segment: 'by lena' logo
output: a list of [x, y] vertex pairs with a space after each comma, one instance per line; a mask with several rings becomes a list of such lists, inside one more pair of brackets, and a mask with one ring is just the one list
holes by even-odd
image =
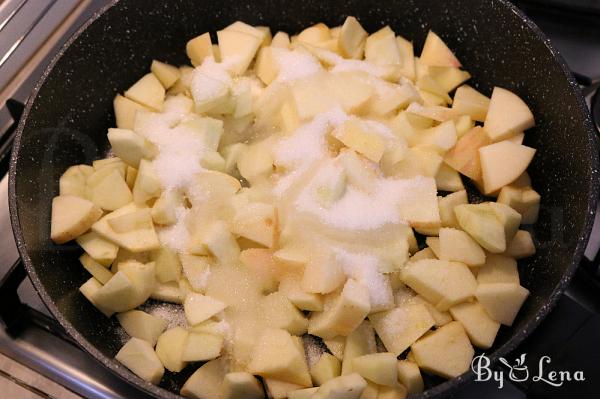
[[[525, 364], [526, 354], [523, 354], [515, 360], [515, 364], [513, 366], [505, 359], [500, 356], [499, 361], [508, 368], [508, 380], [515, 382], [529, 381], [530, 377], [533, 382], [542, 382], [557, 387], [562, 386], [565, 382], [572, 381], [585, 381], [585, 379], [583, 371], [548, 371], [545, 367], [551, 363], [551, 358], [548, 356], [543, 356], [539, 359], [537, 373], [531, 376], [528, 368]], [[484, 354], [474, 357], [470, 367], [476, 376], [475, 381], [488, 381], [493, 380], [497, 382], [499, 389], [503, 388], [505, 379], [505, 370], [492, 370], [490, 367], [490, 359]]]

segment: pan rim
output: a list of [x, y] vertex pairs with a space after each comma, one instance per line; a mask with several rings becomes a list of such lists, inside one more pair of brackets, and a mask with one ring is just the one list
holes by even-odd
[[[16, 132], [10, 161], [9, 180], [9, 205], [11, 224], [18, 250], [28, 275], [45, 305], [66, 331], [74, 338], [78, 345], [115, 374], [151, 395], [175, 399], [181, 396], [161, 387], [149, 383], [131, 372], [112, 358], [105, 355], [80, 334], [62, 314], [49, 296], [38, 276], [28, 254], [17, 212], [16, 183], [16, 170], [22, 135], [30, 112], [39, 92], [58, 61], [83, 32], [111, 8], [122, 0], [111, 0], [111, 2], [97, 11], [77, 29], [75, 33], [65, 42], [47, 66], [28, 98]], [[592, 168], [590, 181], [586, 222], [580, 231], [571, 262], [565, 270], [561, 279], [555, 287], [546, 302], [524, 326], [520, 331], [515, 331], [509, 340], [489, 355], [491, 361], [495, 363], [499, 357], [504, 356], [514, 350], [542, 321], [556, 305], [557, 301], [563, 294], [581, 261], [591, 233], [600, 193], [600, 185], [594, 182], [600, 181], [600, 143], [598, 135], [592, 124], [590, 114], [577, 84], [564, 59], [537, 25], [518, 8], [508, 0], [489, 0], [513, 12], [530, 30], [538, 40], [542, 41], [560, 67], [569, 85], [571, 94], [577, 99], [578, 109], [584, 128], [587, 132], [589, 146], [592, 150], [591, 162]], [[439, 397], [455, 392], [467, 382], [474, 378], [474, 373], [469, 371], [457, 377], [434, 386], [416, 397], [423, 398]]]

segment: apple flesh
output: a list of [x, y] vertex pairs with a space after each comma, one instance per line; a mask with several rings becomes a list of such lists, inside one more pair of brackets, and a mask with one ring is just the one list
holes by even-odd
[[453, 67], [459, 67], [462, 65], [459, 61], [439, 36], [432, 31], [429, 31], [420, 57], [420, 62], [428, 66]]
[[155, 385], [159, 383], [163, 376], [164, 372], [164, 367], [154, 351], [153, 347], [146, 341], [133, 337], [122, 347], [114, 358], [124, 365], [135, 374], [141, 378]]
[[[535, 124], [533, 115], [530, 109], [524, 101], [511, 91], [499, 87], [495, 87], [492, 93], [489, 106], [484, 125], [484, 129], [493, 142], [504, 140], [518, 133], [533, 127]], [[506, 165], [507, 169], [510, 167]]]
[[119, 94], [117, 94], [113, 101], [113, 106], [115, 115], [116, 123], [117, 128], [126, 129], [133, 129], [136, 115], [137, 111], [148, 111], [148, 108], [130, 99]]
[[264, 399], [264, 394], [263, 389], [259, 381], [250, 373], [239, 371], [241, 372], [232, 372], [225, 375], [221, 389], [222, 399]]
[[458, 87], [455, 93], [452, 105], [452, 109], [458, 112], [456, 113], [469, 115], [474, 121], [485, 122], [490, 104], [490, 98], [489, 98], [468, 85], [464, 85], [459, 87]]
[[220, 356], [223, 345], [224, 339], [222, 335], [197, 332], [189, 332], [182, 352], [181, 359], [186, 362], [205, 361], [214, 359]]
[[397, 354], [386, 352], [388, 353], [380, 353], [370, 354], [358, 357], [353, 360], [353, 370], [359, 374], [364, 378], [376, 384], [385, 386], [394, 387], [398, 386]]
[[442, 228], [439, 232], [439, 238], [440, 250], [439, 259], [443, 260], [461, 262], [469, 266], [480, 266], [484, 264], [486, 256], [483, 250], [468, 234], [463, 231], [451, 228]]
[[165, 95], [165, 89], [157, 77], [153, 73], [148, 73], [127, 90], [125, 91], [124, 95], [131, 100], [157, 111], [162, 111]]
[[444, 160], [447, 164], [462, 174], [476, 181], [481, 179], [482, 173], [480, 159], [479, 149], [489, 144], [489, 140], [485, 133], [481, 127], [476, 127], [465, 133], [449, 151], [445, 153]]
[[326, 382], [341, 375], [341, 363], [336, 357], [332, 355], [327, 353], [323, 353], [317, 362], [310, 368], [310, 372], [312, 379], [313, 383], [317, 386], [323, 385]]
[[490, 317], [504, 325], [511, 326], [518, 312], [525, 300], [529, 295], [529, 291], [525, 288], [517, 284], [511, 283], [489, 283], [485, 284], [480, 284], [477, 288], [475, 296]]
[[487, 254], [486, 258], [486, 262], [478, 271], [477, 278], [478, 284], [497, 283], [507, 283], [520, 284], [520, 282], [516, 260], [510, 257], [499, 254]]
[[226, 304], [214, 298], [197, 293], [188, 293], [184, 302], [184, 309], [186, 318], [190, 325], [195, 325], [204, 321], [212, 317], [226, 308]]
[[367, 386], [367, 383], [364, 378], [357, 373], [353, 373], [351, 374], [343, 375], [330, 380], [323, 384], [311, 398], [312, 399], [327, 399], [331, 398], [346, 399], [359, 399]]
[[148, 342], [154, 348], [159, 337], [167, 327], [167, 322], [163, 319], [139, 310], [131, 310], [129, 311], [117, 314], [117, 319], [125, 331], [132, 337], [138, 338]]
[[227, 366], [225, 361], [221, 358], [212, 360], [204, 364], [199, 368], [187, 379], [180, 392], [182, 396], [191, 399], [222, 399], [222, 393], [221, 388], [227, 372]]
[[362, 58], [364, 51], [365, 41], [368, 35], [368, 34], [356, 19], [356, 18], [348, 15], [341, 28], [338, 38], [338, 47], [342, 55], [347, 58], [358, 59]]
[[420, 372], [419, 367], [416, 363], [406, 360], [400, 360], [397, 364], [398, 375], [398, 379], [401, 384], [406, 388], [408, 394], [417, 394], [423, 392], [424, 388], [424, 383]]
[[89, 273], [101, 283], [105, 284], [113, 277], [113, 273], [105, 267], [96, 261], [86, 253], [79, 258], [80, 262]]
[[51, 239], [57, 244], [63, 244], [85, 233], [102, 215], [102, 210], [92, 202], [76, 196], [68, 195], [55, 197], [52, 202], [51, 229]]
[[518, 230], [513, 238], [508, 245], [505, 252], [503, 254], [507, 256], [513, 257], [516, 259], [520, 259], [528, 257], [534, 255], [536, 251], [531, 235], [528, 231], [524, 230]]
[[94, 173], [93, 167], [86, 165], [76, 165], [68, 168], [59, 179], [59, 195], [64, 196], [69, 195], [86, 198], [86, 182], [88, 177]]
[[480, 159], [484, 189], [484, 194], [490, 194], [513, 182], [526, 170], [534, 156], [536, 151], [535, 149], [505, 140], [479, 148], [479, 155]]
[[107, 267], [116, 259], [118, 251], [118, 246], [100, 236], [94, 232], [90, 232], [76, 238], [76, 241], [92, 259], [103, 266]]

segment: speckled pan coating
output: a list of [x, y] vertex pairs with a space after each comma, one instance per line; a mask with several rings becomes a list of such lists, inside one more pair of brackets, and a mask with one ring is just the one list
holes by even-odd
[[[535, 188], [541, 193], [543, 201], [540, 221], [533, 229], [539, 247], [537, 256], [520, 264], [523, 285], [530, 289], [531, 295], [512, 328], [503, 328], [493, 349], [493, 359], [510, 352], [536, 327], [561, 295], [580, 260], [590, 232], [598, 195], [598, 141], [579, 91], [564, 62], [539, 29], [508, 2], [501, 0], [393, 0], [377, 3], [355, 0], [333, 1], [276, 1], [272, 0], [166, 1], [123, 0], [98, 13], [77, 32], [48, 67], [31, 96], [20, 124], [11, 162], [9, 197], [13, 226], [18, 246], [32, 281], [52, 313], [83, 348], [120, 376], [157, 397], [173, 398], [193, 367], [178, 375], [167, 373], [159, 389], [142, 381], [112, 359], [121, 342], [119, 327], [113, 317], [109, 322], [80, 295], [77, 289], [88, 277], [76, 260], [80, 252], [76, 245], [55, 246], [49, 241], [50, 199], [58, 193], [58, 177], [68, 166], [100, 158], [107, 151], [106, 129], [114, 124], [111, 99], [147, 71], [153, 58], [178, 64], [185, 63], [184, 45], [189, 38], [206, 31], [214, 31], [238, 19], [294, 33], [314, 22], [323, 21], [332, 26], [340, 24], [347, 15], [356, 15], [370, 32], [388, 23], [399, 34], [414, 40], [419, 52], [428, 29], [433, 29], [445, 39], [475, 79], [470, 83], [488, 95], [495, 84], [517, 92], [532, 107], [538, 126], [527, 133], [526, 143], [539, 150], [531, 169]], [[427, 379], [429, 389], [420, 397], [429, 398], [450, 395], [472, 376], [470, 372], [450, 381]]]

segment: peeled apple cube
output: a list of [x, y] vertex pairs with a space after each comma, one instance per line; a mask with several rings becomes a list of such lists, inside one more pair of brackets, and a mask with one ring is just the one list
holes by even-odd
[[237, 167], [241, 175], [252, 184], [259, 181], [264, 178], [270, 176], [273, 171], [273, 159], [267, 146], [258, 144], [249, 145], [244, 152], [241, 153], [237, 162]]
[[153, 226], [150, 212], [148, 208], [144, 208], [113, 218], [108, 221], [109, 226], [117, 233], [126, 233], [138, 230], [144, 230], [151, 229]]
[[55, 197], [52, 202], [51, 231], [51, 239], [57, 244], [63, 244], [85, 233], [102, 215], [102, 210], [92, 202], [76, 196], [66, 195]]
[[454, 192], [464, 190], [464, 186], [461, 178], [458, 172], [447, 164], [446, 163], [442, 163], [435, 177], [436, 183], [438, 190], [443, 191], [447, 191]]
[[118, 209], [131, 202], [133, 198], [132, 193], [123, 176], [117, 170], [113, 170], [105, 176], [93, 186], [88, 186], [89, 197], [96, 205], [105, 210], [112, 211]]
[[323, 311], [323, 296], [318, 294], [308, 293], [301, 288], [301, 276], [287, 276], [282, 278], [279, 285], [279, 291], [286, 296], [291, 303], [295, 305], [298, 309], [308, 311]]
[[286, 330], [278, 329], [266, 329], [255, 344], [252, 354], [252, 359], [248, 367], [248, 371], [264, 378], [271, 378], [307, 387], [313, 386], [306, 362], [304, 351], [299, 349], [292, 336]]
[[158, 357], [166, 369], [173, 372], [179, 372], [186, 366], [187, 362], [183, 361], [182, 357], [189, 333], [181, 327], [174, 327], [162, 333], [158, 338], [155, 350]]
[[137, 111], [148, 111], [148, 108], [119, 94], [114, 98], [113, 104], [117, 128], [126, 129], [133, 129], [135, 121], [135, 118]]
[[460, 67], [461, 63], [460, 62], [439, 36], [432, 31], [429, 31], [425, 41], [423, 49], [420, 58], [420, 62], [424, 65], [430, 66], [453, 67]]
[[156, 147], [153, 144], [143, 137], [131, 130], [111, 128], [108, 131], [108, 137], [113, 153], [134, 168], [138, 168], [141, 159], [152, 159], [157, 153]]
[[116, 317], [126, 333], [132, 337], [138, 338], [147, 342], [153, 347], [156, 345], [158, 338], [167, 327], [167, 322], [163, 319], [139, 310], [132, 310], [127, 312], [119, 313]]
[[182, 196], [174, 190], [168, 190], [162, 192], [159, 198], [155, 202], [152, 208], [151, 213], [152, 219], [154, 223], [162, 225], [171, 225], [177, 223], [177, 217], [176, 208], [182, 206], [183, 200]]
[[337, 261], [334, 255], [318, 256], [308, 262], [305, 268], [301, 284], [302, 289], [308, 293], [323, 294], [332, 292], [345, 283], [346, 277], [341, 265]]
[[418, 365], [422, 369], [433, 374], [448, 378], [454, 378], [469, 370], [470, 365], [474, 354], [474, 350], [465, 331], [460, 322], [451, 322], [420, 339], [411, 346], [411, 350]]
[[210, 34], [207, 32], [188, 41], [186, 45], [186, 53], [192, 64], [192, 65], [197, 66], [201, 64], [205, 58], [209, 56], [213, 56], [213, 49]]
[[475, 295], [477, 284], [475, 278], [467, 266], [461, 263], [438, 260], [427, 259], [414, 262], [409, 262], [405, 268], [401, 271], [401, 278], [403, 282], [434, 305], [438, 310], [443, 311], [447, 310], [454, 305], [468, 300]]
[[486, 256], [482, 248], [466, 233], [460, 230], [449, 228], [442, 228], [439, 232], [440, 254], [439, 258], [443, 260], [461, 262], [469, 266], [482, 266], [485, 262]]
[[222, 399], [264, 399], [264, 394], [263, 389], [260, 383], [252, 374], [245, 372], [232, 372], [225, 375], [221, 389], [221, 393]]
[[232, 262], [239, 257], [240, 249], [238, 244], [230, 231], [226, 223], [222, 221], [216, 221], [211, 224], [204, 233], [203, 242], [211, 253], [222, 263]]
[[486, 258], [486, 263], [478, 269], [477, 278], [478, 284], [497, 283], [509, 283], [520, 284], [519, 274], [518, 272], [516, 259], [498, 254], [488, 254]]
[[440, 259], [441, 254], [440, 241], [439, 237], [438, 237], [431, 236], [426, 238], [426, 243], [429, 249], [432, 251], [435, 256], [435, 258]]
[[135, 302], [139, 302], [135, 307], [145, 302], [153, 291], [156, 284], [155, 273], [155, 266], [154, 262], [144, 263], [146, 264], [133, 260], [132, 260], [119, 263], [119, 270], [126, 274], [135, 286], [138, 296]]
[[182, 268], [183, 274], [194, 291], [203, 292], [206, 287], [207, 280], [210, 273], [210, 263], [207, 257], [201, 256], [190, 255], [179, 253], [179, 259]]
[[492, 94], [487, 115], [484, 124], [484, 128], [492, 141], [500, 141], [508, 138], [519, 132], [529, 129], [535, 125], [533, 114], [525, 102], [515, 94], [508, 90], [499, 87], [495, 87]]
[[441, 223], [442, 227], [450, 227], [455, 228], [459, 227], [458, 222], [455, 215], [454, 208], [455, 206], [463, 204], [468, 204], [468, 199], [467, 194], [465, 190], [461, 190], [447, 195], [443, 197], [438, 197], [438, 201]]
[[71, 195], [85, 198], [86, 186], [86, 181], [89, 176], [94, 173], [93, 167], [86, 165], [76, 165], [68, 168], [59, 179], [59, 192], [61, 196]]
[[433, 327], [435, 322], [425, 305], [421, 304], [403, 304], [394, 309], [384, 312], [377, 313], [369, 315], [369, 319], [378, 335], [384, 344], [387, 350], [393, 353], [397, 356], [409, 347], [414, 342]]
[[114, 358], [124, 365], [135, 374], [141, 378], [153, 384], [158, 384], [162, 378], [164, 373], [164, 368], [162, 364], [154, 351], [153, 347], [146, 341], [133, 337], [122, 347]]
[[528, 231], [522, 230], [518, 230], [514, 237], [510, 242], [505, 251], [502, 255], [513, 257], [516, 259], [520, 259], [534, 255], [536, 251], [531, 235]]
[[241, 252], [239, 257], [241, 264], [248, 268], [260, 281], [264, 291], [269, 293], [277, 291], [279, 282], [278, 279], [278, 272], [277, 267], [273, 259], [273, 253], [271, 250], [263, 248], [250, 248]]
[[338, 38], [338, 48], [342, 55], [347, 58], [357, 59], [361, 59], [363, 55], [365, 42], [368, 34], [356, 19], [357, 18], [348, 15], [341, 28]]
[[339, 335], [346, 336], [356, 329], [369, 313], [371, 309], [368, 290], [364, 286], [352, 279], [348, 279], [345, 284], [341, 293], [334, 299], [329, 308], [325, 307], [324, 312], [313, 312], [309, 321], [308, 333], [327, 339], [332, 338]]
[[271, 328], [279, 328], [287, 330], [294, 335], [301, 336], [307, 332], [308, 321], [302, 313], [280, 292], [274, 292], [262, 299], [262, 313], [264, 316], [266, 325]]
[[268, 398], [277, 399], [284, 399], [288, 398], [289, 392], [297, 391], [303, 388], [303, 386], [296, 384], [291, 383], [270, 378], [264, 378], [263, 382], [265, 386]]
[[427, 309], [435, 322], [435, 327], [439, 327], [446, 324], [452, 320], [451, 315], [447, 311], [443, 312], [438, 310], [430, 303], [421, 296], [418, 295], [410, 299], [415, 303], [423, 304]]
[[518, 188], [510, 186], [504, 186], [500, 191], [497, 202], [505, 204], [509, 206], [521, 214], [522, 218], [520, 223], [524, 224], [532, 224], [537, 221], [539, 210], [541, 197], [536, 191], [530, 188]]
[[500, 327], [500, 323], [490, 317], [483, 306], [476, 301], [459, 304], [452, 307], [449, 310], [454, 320], [459, 321], [463, 326], [473, 345], [482, 349], [487, 349], [492, 346], [498, 331]]
[[103, 313], [108, 314], [130, 310], [141, 304], [139, 293], [131, 279], [123, 272], [119, 271], [104, 285], [97, 291], [93, 294], [91, 302], [99, 308]]
[[221, 353], [224, 341], [223, 336], [214, 334], [194, 332], [189, 332], [181, 357], [183, 361], [205, 361], [217, 358]]
[[344, 375], [330, 380], [323, 384], [311, 398], [312, 399], [328, 399], [332, 398], [343, 399], [359, 399], [367, 386], [367, 383], [364, 378], [357, 373], [351, 373], [353, 374]]
[[443, 122], [439, 125], [421, 132], [418, 144], [421, 147], [430, 148], [435, 151], [440, 153], [444, 153], [456, 145], [457, 139], [456, 128], [454, 123], [452, 120]]
[[150, 199], [159, 197], [162, 190], [160, 181], [150, 161], [142, 159], [139, 164], [138, 172], [135, 184], [133, 190], [133, 198], [135, 203], [139, 205], [143, 205]]
[[423, 392], [424, 388], [424, 384], [419, 368], [417, 364], [413, 362], [405, 360], [400, 360], [397, 364], [398, 375], [398, 379], [401, 384], [406, 388], [408, 394], [417, 394]]
[[191, 326], [202, 322], [210, 318], [225, 309], [227, 305], [219, 300], [197, 293], [188, 293], [184, 302], [184, 309], [186, 318]]
[[114, 312], [109, 309], [103, 307], [95, 302], [95, 296], [97, 292], [101, 289], [103, 285], [102, 285], [96, 278], [92, 277], [80, 286], [79, 290], [86, 299], [99, 310], [107, 317], [110, 317]]
[[365, 42], [365, 60], [376, 65], [399, 65], [402, 63], [399, 52], [394, 33], [389, 26], [387, 26], [368, 36]]
[[368, 130], [366, 126], [356, 120], [351, 119], [343, 124], [338, 130], [335, 137], [348, 147], [363, 155], [368, 159], [376, 163], [380, 161], [385, 149], [385, 143], [381, 136]]
[[308, 388], [291, 391], [287, 393], [287, 399], [311, 399], [316, 392], [317, 392], [319, 388], [317, 387], [313, 387], [315, 388]]
[[110, 280], [114, 275], [105, 267], [97, 262], [86, 253], [79, 258], [79, 259], [82, 264], [87, 271], [100, 282], [104, 284]]
[[165, 95], [165, 89], [161, 83], [155, 75], [151, 73], [148, 73], [127, 90], [124, 94], [126, 97], [138, 103], [157, 111], [161, 111], [163, 106]]
[[353, 370], [366, 379], [379, 385], [389, 386], [393, 387], [398, 386], [397, 355], [390, 353], [376, 353], [358, 357], [353, 360]]
[[[467, 85], [458, 87], [455, 93], [452, 105], [452, 109], [458, 112], [456, 113], [469, 115], [474, 121], [485, 122], [490, 103], [490, 99], [473, 88]], [[507, 117], [508, 114], [504, 116]]]
[[153, 59], [151, 66], [151, 71], [158, 79], [161, 83], [165, 89], [169, 89], [180, 77], [180, 73], [179, 68]]
[[529, 295], [529, 291], [525, 288], [517, 284], [505, 283], [492, 283], [488, 284], [480, 284], [477, 288], [475, 296], [490, 317], [504, 325], [511, 326], [517, 314], [525, 300]]
[[497, 216], [493, 208], [486, 202], [481, 204], [463, 204], [455, 207], [454, 211], [460, 227], [465, 231], [485, 249], [493, 253], [501, 253], [506, 249], [507, 241], [507, 233], [502, 222]]
[[185, 295], [180, 289], [179, 284], [175, 282], [170, 282], [166, 283], [157, 283], [154, 289], [151, 294], [150, 298], [156, 300], [172, 303], [178, 304], [182, 304], [184, 299]]
[[310, 372], [312, 379], [313, 383], [318, 386], [322, 385], [327, 381], [339, 376], [340, 376], [341, 372], [341, 364], [339, 360], [334, 356], [328, 353], [323, 353], [318, 361], [310, 368]]
[[[376, 352], [377, 348], [374, 329], [369, 321], [365, 320], [353, 331], [345, 338], [342, 350], [343, 354], [342, 359], [342, 375], [346, 375], [353, 372], [353, 360], [358, 357]], [[329, 340], [324, 341], [329, 343]]]
[[492, 193], [511, 183], [521, 176], [526, 170], [535, 155], [536, 150], [532, 148], [505, 140], [479, 148], [479, 154], [485, 194]]
[[481, 127], [476, 126], [463, 135], [457, 142], [444, 156], [444, 162], [462, 174], [476, 181], [481, 180], [482, 172], [480, 160], [479, 149], [489, 144], [489, 139]]
[[94, 232], [90, 232], [80, 236], [76, 240], [77, 244], [81, 246], [88, 255], [101, 265], [107, 267], [117, 258], [118, 246], [100, 236]]
[[220, 358], [218, 359], [212, 360], [204, 364], [199, 368], [190, 376], [181, 389], [180, 393], [183, 396], [190, 399], [223, 399], [221, 395], [221, 389], [227, 370], [227, 366], [224, 360]]
[[276, 209], [273, 205], [261, 203], [253, 203], [238, 210], [234, 218], [232, 232], [237, 235], [244, 237], [270, 248], [274, 246], [277, 230], [277, 213]]
[[262, 42], [262, 39], [247, 33], [230, 30], [222, 30], [217, 32], [217, 34], [221, 56], [224, 63], [230, 62], [233, 63], [232, 68], [235, 74], [240, 75], [244, 73], [252, 61]]

